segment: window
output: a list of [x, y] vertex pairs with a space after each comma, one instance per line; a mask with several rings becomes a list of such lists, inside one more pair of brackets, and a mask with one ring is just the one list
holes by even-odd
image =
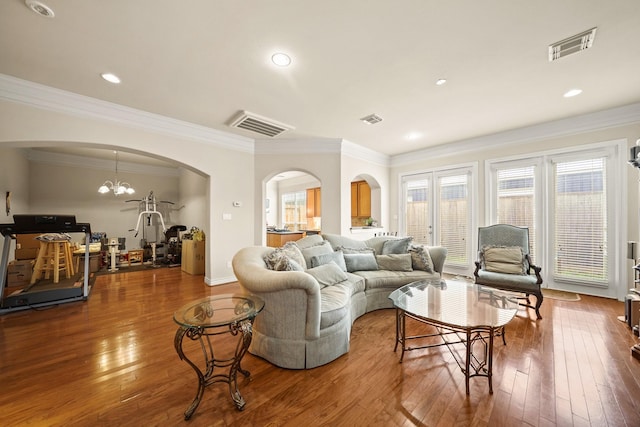
[[525, 166], [527, 167], [508, 168], [496, 170], [497, 185], [496, 194], [497, 200], [496, 223], [507, 224], [522, 227], [526, 227], [529, 229], [530, 251], [530, 256], [535, 265], [536, 241], [535, 212], [536, 212], [535, 193], [535, 166]]
[[430, 206], [430, 178], [426, 177], [417, 177], [413, 180], [410, 180], [405, 183], [405, 212], [406, 210], [405, 221], [406, 225], [404, 234], [407, 236], [412, 236], [415, 243], [428, 245], [432, 245], [432, 232]]
[[554, 270], [556, 278], [561, 279], [606, 282], [608, 275], [607, 205], [605, 157], [583, 160], [554, 163], [555, 188], [554, 195], [554, 253]]
[[295, 191], [297, 192], [283, 193], [282, 196], [282, 225], [291, 230], [297, 230], [306, 228], [306, 191]]
[[439, 193], [438, 197], [439, 219], [439, 244], [448, 249], [447, 259], [447, 263], [465, 267], [469, 262], [469, 250], [468, 246], [469, 226], [469, 207], [468, 174], [463, 175], [443, 176], [438, 178], [438, 187]]

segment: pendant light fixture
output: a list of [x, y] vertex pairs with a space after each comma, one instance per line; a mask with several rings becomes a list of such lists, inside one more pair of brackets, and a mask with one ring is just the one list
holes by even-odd
[[99, 187], [98, 192], [104, 194], [113, 191], [114, 195], [117, 196], [123, 194], [131, 194], [136, 193], [134, 189], [129, 183], [125, 182], [120, 182], [118, 179], [118, 163], [119, 157], [117, 151], [115, 151], [116, 158], [115, 169], [115, 177], [114, 181], [107, 180]]

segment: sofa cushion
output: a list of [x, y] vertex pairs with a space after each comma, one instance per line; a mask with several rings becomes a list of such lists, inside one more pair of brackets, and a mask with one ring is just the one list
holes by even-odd
[[328, 286], [331, 286], [344, 281], [348, 279], [346, 274], [335, 262], [331, 261], [329, 263], [308, 269], [306, 272], [314, 277], [318, 282], [321, 288]]
[[341, 246], [350, 248], [359, 249], [366, 248], [367, 246], [365, 242], [353, 239], [346, 237], [340, 235], [327, 233], [322, 235], [325, 240], [329, 242], [334, 250]]
[[415, 281], [432, 279], [436, 280], [440, 279], [440, 275], [437, 273], [430, 273], [420, 270], [416, 270], [405, 272], [382, 270], [378, 270], [374, 271], [359, 271], [353, 274], [359, 275], [365, 279], [366, 292], [373, 289], [395, 289], [399, 287]]
[[320, 244], [301, 249], [302, 254], [305, 260], [305, 264], [306, 268], [312, 268], [311, 257], [325, 254], [329, 254], [333, 252], [331, 245], [327, 242], [324, 241]]
[[364, 253], [344, 254], [345, 264], [348, 272], [362, 271], [377, 270], [378, 267], [375, 256], [373, 252], [362, 252]]
[[339, 251], [329, 253], [327, 254], [315, 255], [311, 257], [311, 268], [326, 264], [333, 261], [344, 271], [348, 271], [347, 270], [342, 250], [337, 250]]
[[429, 250], [423, 246], [411, 245], [409, 248], [409, 252], [411, 256], [412, 260], [412, 268], [415, 270], [421, 270], [429, 272], [433, 272], [434, 270], [433, 262], [430, 255]]
[[294, 242], [301, 249], [307, 248], [313, 246], [323, 243], [324, 240], [321, 235], [316, 234], [314, 235], [310, 235], [306, 236]]
[[411, 236], [406, 238], [398, 239], [392, 239], [385, 241], [382, 247], [381, 255], [394, 254], [403, 254], [408, 252], [409, 246], [413, 238]]
[[481, 260], [484, 265], [484, 269], [490, 272], [509, 274], [514, 274], [525, 275], [525, 260], [522, 248], [515, 246], [508, 247], [500, 246], [484, 246], [481, 251]]
[[350, 304], [352, 292], [351, 287], [346, 284], [341, 283], [333, 286], [329, 286], [321, 289], [320, 318], [320, 328], [321, 330], [329, 327], [339, 322], [347, 316], [349, 316]]
[[412, 264], [412, 259], [411, 254], [407, 253], [402, 254], [396, 254], [380, 255], [376, 255], [376, 259], [378, 266], [378, 270], [401, 271], [413, 271]]

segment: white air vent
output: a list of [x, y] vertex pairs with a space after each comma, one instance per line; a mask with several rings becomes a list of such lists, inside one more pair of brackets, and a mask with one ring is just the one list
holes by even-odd
[[255, 132], [265, 136], [274, 137], [288, 130], [294, 129], [294, 127], [245, 111], [240, 111], [237, 115], [232, 118], [229, 126]]
[[561, 58], [584, 50], [588, 48], [592, 47], [597, 28], [595, 26], [594, 28], [560, 41], [549, 46], [548, 53], [550, 63]]
[[367, 124], [375, 124], [381, 122], [383, 119], [379, 116], [375, 114], [371, 114], [367, 116], [360, 119], [362, 121]]

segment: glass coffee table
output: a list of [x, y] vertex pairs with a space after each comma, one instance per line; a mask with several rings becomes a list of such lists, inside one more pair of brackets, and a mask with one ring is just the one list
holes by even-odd
[[[257, 296], [233, 294], [225, 294], [203, 298], [192, 302], [183, 306], [174, 313], [173, 319], [179, 326], [174, 339], [174, 346], [181, 360], [185, 360], [195, 371], [199, 381], [198, 390], [192, 403], [185, 412], [185, 420], [190, 419], [200, 403], [206, 386], [218, 382], [224, 382], [228, 384], [231, 397], [239, 411], [244, 409], [245, 402], [238, 389], [236, 377], [238, 371], [246, 377], [250, 376], [249, 372], [241, 368], [241, 360], [247, 351], [252, 339], [252, 327], [254, 319], [264, 309], [264, 301]], [[234, 354], [229, 357], [220, 358], [219, 354], [214, 354], [214, 349], [211, 337], [224, 334], [239, 335]], [[204, 356], [205, 368], [204, 372], [191, 360], [185, 354], [183, 348], [183, 340], [185, 336], [193, 341], [198, 341]], [[218, 372], [223, 368], [229, 368], [227, 372]]]
[[[479, 285], [455, 281], [435, 280], [413, 282], [394, 291], [389, 295], [396, 309], [396, 339], [394, 352], [400, 344], [402, 350], [400, 363], [406, 351], [442, 346], [447, 346], [465, 376], [466, 391], [469, 395], [469, 378], [477, 376], [488, 377], [489, 393], [493, 393], [492, 386], [492, 361], [494, 341], [494, 336], [501, 336], [505, 346], [504, 326], [512, 320], [518, 310], [518, 302], [513, 294]], [[407, 318], [435, 327], [437, 333], [422, 335], [406, 336], [406, 322]], [[456, 344], [463, 344], [466, 350], [464, 358], [452, 347]], [[440, 342], [433, 343], [432, 337], [440, 337]], [[409, 342], [417, 342], [418, 346], [409, 347]], [[423, 342], [428, 339], [432, 340], [428, 345]], [[423, 340], [422, 344], [415, 340]]]

